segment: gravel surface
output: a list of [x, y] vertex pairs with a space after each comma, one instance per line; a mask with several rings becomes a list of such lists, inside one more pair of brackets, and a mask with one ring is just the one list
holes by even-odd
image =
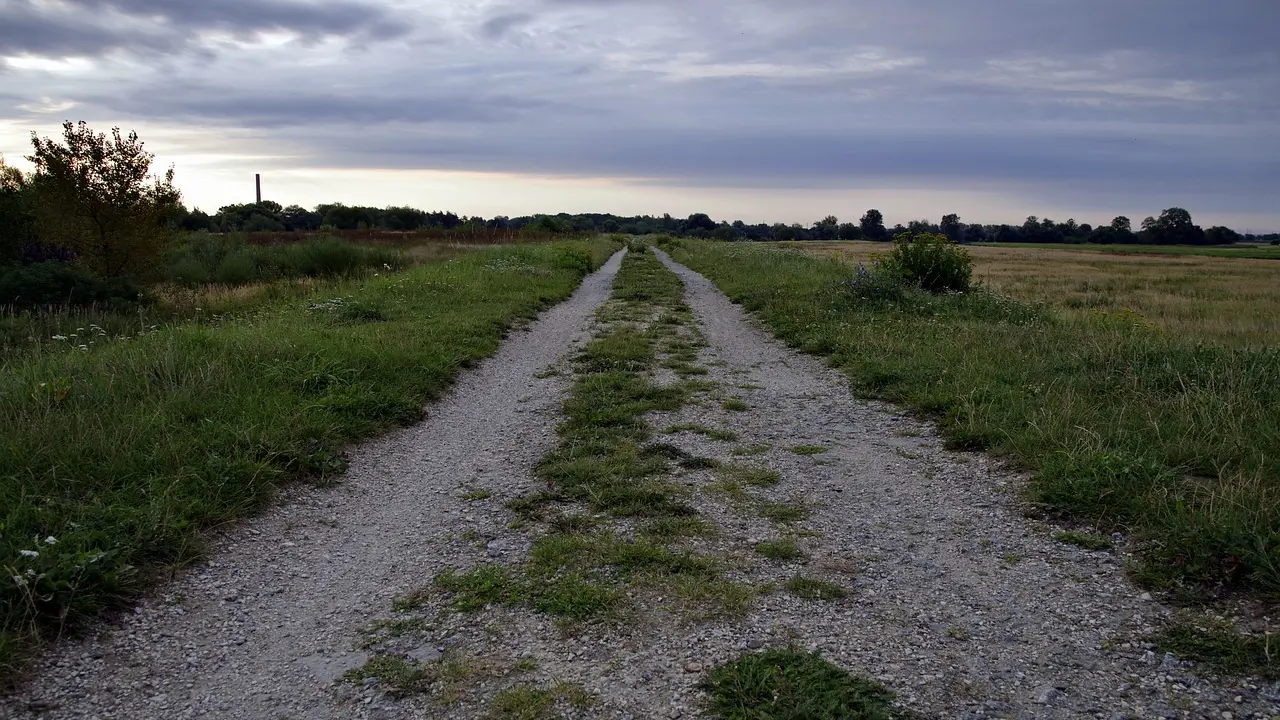
[[455, 534], [488, 522], [464, 496], [494, 478], [528, 478], [528, 468], [555, 443], [553, 421], [565, 388], [563, 377], [537, 377], [585, 338], [593, 312], [609, 295], [612, 279], [621, 263], [621, 252], [585, 281], [572, 298], [547, 311], [526, 330], [513, 332], [496, 355], [462, 377], [446, 398], [429, 408], [426, 422], [352, 449], [350, 471], [337, 487], [328, 489], [297, 487], [273, 510], [229, 529], [215, 542], [212, 561], [194, 568], [99, 638], [64, 645], [48, 655], [45, 666], [24, 694], [0, 700], [0, 715], [5, 717], [159, 719], [201, 717], [270, 719], [292, 718], [413, 717], [407, 709], [335, 695], [328, 687], [346, 671], [365, 662], [358, 632], [398, 594], [434, 575], [449, 560], [447, 548]]
[[[522, 608], [491, 607], [464, 616], [437, 594], [425, 594], [416, 608], [395, 608], [393, 598], [427, 585], [442, 568], [525, 561], [539, 527], [513, 527], [503, 503], [537, 489], [528, 469], [556, 443], [554, 429], [570, 368], [565, 351], [585, 340], [591, 311], [604, 300], [619, 258], [461, 382], [422, 425], [356, 449], [349, 477], [335, 490], [302, 490], [276, 509], [229, 532], [214, 561], [193, 570], [104, 639], [66, 646], [51, 655], [39, 682], [5, 706], [16, 717], [84, 718], [485, 717], [498, 690], [523, 682], [546, 688], [568, 682], [598, 696], [585, 710], [557, 699], [557, 713], [572, 718], [690, 718], [700, 714], [705, 699], [698, 687], [704, 670], [753, 649], [790, 644], [813, 650], [856, 673], [877, 678], [899, 695], [901, 704], [930, 718], [1280, 718], [1280, 685], [1205, 679], [1187, 664], [1155, 654], [1143, 638], [1172, 612], [1126, 581], [1124, 550], [1089, 552], [1050, 539], [1054, 528], [1025, 516], [1015, 491], [1026, 480], [980, 455], [945, 452], [933, 429], [885, 405], [854, 400], [843, 376], [767, 337], [704, 278], [661, 257], [683, 278], [706, 345], [699, 360], [716, 386], [679, 411], [649, 418], [655, 428], [688, 423], [734, 432], [733, 442], [684, 431], [661, 438], [697, 456], [777, 470], [782, 481], [735, 500], [717, 488], [718, 470], [687, 470], [678, 478], [693, 505], [720, 530], [690, 548], [723, 559], [732, 580], [769, 588], [745, 617], [704, 617], [694, 605], [674, 603], [661, 586], [628, 589], [634, 605], [627, 616], [569, 625]], [[373, 678], [348, 684], [339, 678], [377, 653], [450, 666], [435, 694], [395, 697]], [[780, 587], [799, 574], [842, 585], [849, 595], [831, 602], [800, 599]], [[779, 562], [758, 555], [759, 541], [793, 539], [806, 557]], [[808, 517], [789, 523], [762, 518], [758, 504], [767, 501], [807, 507]], [[737, 397], [750, 405], [733, 413], [723, 403]], [[28, 713], [27, 703], [46, 703], [56, 709]], [[381, 630], [361, 637], [380, 618]]]

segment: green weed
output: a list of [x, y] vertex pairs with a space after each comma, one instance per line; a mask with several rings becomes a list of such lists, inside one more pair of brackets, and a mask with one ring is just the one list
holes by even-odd
[[702, 684], [711, 697], [711, 712], [721, 720], [887, 720], [898, 717], [892, 706], [894, 695], [878, 683], [853, 676], [816, 654], [790, 649], [769, 649], [758, 653], [751, 653], [711, 670]]
[[833, 601], [845, 598], [848, 594], [848, 590], [837, 584], [798, 575], [789, 580], [785, 586], [788, 591], [800, 598], [810, 600], [816, 600]]
[[1227, 623], [1206, 618], [1198, 621], [1184, 619], [1170, 624], [1162, 629], [1153, 639], [1159, 649], [1182, 658], [1202, 663], [1220, 672], [1232, 675], [1255, 675], [1268, 680], [1280, 680], [1280, 637], [1270, 633], [1259, 635], [1244, 635]]
[[771, 541], [764, 541], [756, 544], [755, 551], [759, 554], [769, 559], [781, 562], [792, 562], [806, 559], [807, 555], [799, 548], [794, 538], [786, 537]]
[[1111, 540], [1098, 534], [1076, 531], [1063, 531], [1054, 534], [1053, 538], [1060, 542], [1078, 546], [1085, 549], [1097, 551], [1110, 549], [1112, 545]]

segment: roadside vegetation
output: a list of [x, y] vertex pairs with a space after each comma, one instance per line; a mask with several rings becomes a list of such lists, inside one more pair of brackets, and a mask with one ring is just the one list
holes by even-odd
[[344, 467], [342, 449], [347, 443], [419, 419], [423, 405], [444, 391], [461, 369], [497, 350], [505, 329], [566, 296], [618, 246], [604, 241], [497, 247], [394, 274], [314, 285], [305, 296], [263, 301], [252, 313], [215, 324], [177, 324], [113, 337], [90, 327], [52, 347], [39, 346], [4, 358], [0, 387], [0, 561], [8, 581], [0, 585], [0, 666], [8, 675], [36, 645], [112, 608], [122, 607], [156, 576], [199, 556], [201, 530], [245, 515], [264, 505], [279, 484], [306, 477], [320, 483]]
[[[1092, 524], [1129, 530], [1142, 542], [1142, 580], [1165, 588], [1254, 590], [1268, 595], [1280, 591], [1280, 543], [1275, 542], [1280, 521], [1280, 385], [1280, 352], [1273, 346], [1222, 346], [1166, 332], [1135, 314], [1067, 316], [1047, 304], [1018, 301], [966, 283], [960, 272], [935, 293], [901, 272], [904, 253], [896, 252], [869, 267], [765, 247], [679, 241], [672, 246], [678, 258], [713, 279], [728, 295], [762, 317], [781, 338], [808, 352], [830, 356], [851, 378], [857, 394], [899, 402], [936, 418], [953, 447], [1008, 453], [1036, 471], [1029, 493], [1045, 506]], [[919, 236], [900, 238], [899, 247], [919, 243]], [[959, 260], [963, 248], [942, 249]]]

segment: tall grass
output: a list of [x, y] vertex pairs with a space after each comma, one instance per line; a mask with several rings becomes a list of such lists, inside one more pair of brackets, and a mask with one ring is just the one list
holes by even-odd
[[760, 316], [778, 336], [802, 350], [828, 356], [850, 377], [857, 394], [898, 402], [937, 418], [953, 446], [1008, 453], [1036, 472], [1029, 491], [1036, 500], [1079, 519], [1131, 529], [1143, 542], [1146, 575], [1152, 582], [1227, 585], [1280, 593], [1280, 382], [1280, 350], [1275, 347], [1220, 347], [1164, 332], [1133, 313], [1094, 314], [1086, 321], [1064, 321], [1058, 313], [981, 291], [884, 306], [851, 301], [843, 285], [855, 272], [847, 263], [772, 248], [710, 243], [686, 243], [675, 255], [712, 279], [732, 298]]
[[38, 347], [3, 361], [0, 371], [0, 670], [0, 681], [41, 641], [107, 610], [123, 606], [163, 568], [199, 557], [201, 529], [249, 514], [264, 504], [279, 484], [301, 478], [323, 478], [343, 468], [344, 444], [419, 419], [422, 405], [441, 394], [463, 367], [496, 351], [505, 327], [566, 296], [617, 245], [602, 241], [492, 248], [394, 275], [331, 285], [329, 297], [282, 300], [245, 317], [214, 325], [179, 325], [81, 349]]
[[166, 273], [169, 280], [182, 285], [199, 285], [214, 283], [233, 286], [283, 278], [310, 277], [339, 277], [356, 275], [370, 268], [397, 269], [405, 265], [404, 253], [392, 248], [356, 245], [335, 237], [321, 236], [290, 244], [260, 245], [247, 243], [240, 235], [217, 236], [204, 233], [193, 233], [185, 238], [182, 244], [169, 253]]

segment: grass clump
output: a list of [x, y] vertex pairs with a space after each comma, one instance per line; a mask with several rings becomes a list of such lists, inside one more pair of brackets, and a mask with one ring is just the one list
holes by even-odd
[[808, 557], [798, 546], [794, 538], [786, 537], [775, 540], [756, 543], [755, 549], [756, 553], [775, 561], [782, 562], [804, 561]]
[[842, 586], [829, 582], [798, 575], [789, 580], [785, 585], [786, 589], [799, 598], [810, 600], [835, 601], [847, 597], [848, 591]]
[[374, 678], [390, 695], [402, 697], [412, 695], [429, 693], [438, 678], [438, 673], [428, 665], [412, 663], [405, 658], [397, 656], [378, 656], [371, 659], [359, 668], [348, 671], [344, 677], [350, 684], [361, 685], [367, 678]]
[[793, 649], [769, 649], [758, 653], [751, 653], [713, 669], [707, 675], [701, 686], [710, 694], [711, 715], [722, 720], [891, 720], [899, 716], [891, 705], [895, 695], [876, 682], [854, 676], [815, 653], [806, 653]]
[[[928, 293], [917, 289], [872, 301], [849, 286], [849, 264], [774, 248], [689, 241], [676, 258], [712, 279], [730, 298], [756, 314], [786, 343], [803, 351], [826, 356], [849, 377], [857, 395], [897, 402], [935, 419], [951, 447], [1007, 453], [1032, 470], [1031, 498], [1089, 525], [1126, 527], [1140, 539], [1146, 577], [1156, 583], [1252, 588], [1268, 594], [1280, 591], [1280, 544], [1273, 541], [1280, 524], [1280, 412], [1280, 354], [1271, 335], [1251, 334], [1258, 341], [1236, 344], [1205, 320], [1193, 327], [1180, 306], [1226, 323], [1218, 307], [1248, 308], [1184, 290], [1197, 282], [1183, 277], [1166, 293], [1172, 300], [1148, 313], [1078, 311], [1015, 300], [975, 286], [962, 293]], [[1173, 269], [1170, 260], [1150, 259], [1129, 269], [1140, 292], [1153, 292]], [[1164, 332], [1157, 311], [1178, 317], [1179, 332]], [[1042, 270], [1039, 280], [1053, 282], [1052, 271]]]
[[722, 429], [715, 429], [700, 425], [694, 424], [681, 424], [667, 427], [664, 431], [664, 434], [672, 435], [684, 432], [689, 432], [707, 437], [711, 439], [723, 442], [734, 442], [739, 438], [734, 432]]
[[550, 688], [542, 688], [537, 686], [524, 684], [508, 688], [497, 694], [486, 717], [490, 720], [552, 720], [562, 716], [554, 710], [557, 702], [563, 702], [579, 710], [584, 710], [592, 706], [596, 701], [596, 697], [580, 686], [572, 683], [560, 683]]
[[733, 398], [725, 401], [722, 405], [723, 409], [733, 412], [745, 412], [750, 410], [751, 406], [744, 400], [737, 398]]
[[1207, 619], [1195, 622], [1185, 619], [1166, 626], [1153, 639], [1160, 651], [1171, 653], [1182, 658], [1202, 663], [1219, 672], [1231, 675], [1253, 675], [1268, 680], [1280, 680], [1280, 636], [1269, 633], [1258, 635], [1243, 635], [1228, 623]]
[[[575, 250], [602, 263], [613, 246], [603, 243], [500, 247], [468, 253], [448, 263], [422, 265], [397, 275], [316, 286], [325, 295], [300, 302], [293, 294], [259, 306], [253, 316], [205, 324], [177, 325], [124, 340], [103, 341], [84, 350], [37, 348], [6, 358], [0, 385], [0, 564], [23, 581], [0, 583], [0, 677], [16, 671], [21, 659], [46, 637], [56, 637], [128, 602], [163, 572], [201, 556], [200, 532], [261, 509], [281, 484], [302, 479], [325, 481], [344, 466], [344, 445], [420, 419], [423, 405], [444, 393], [461, 370], [498, 350], [504, 329], [531, 318], [546, 305], [569, 296], [583, 276], [582, 269], [561, 269], [561, 251]], [[334, 325], [330, 311], [312, 311], [326, 297], [347, 298], [360, 305], [385, 309], [388, 321]], [[516, 273], [495, 269], [498, 263], [519, 263], [533, 271]]]
[[785, 524], [795, 523], [808, 518], [810, 511], [804, 504], [769, 501], [761, 501], [756, 506], [756, 511], [762, 517], [776, 523]]
[[1077, 546], [1089, 550], [1098, 551], [1112, 549], [1112, 544], [1109, 538], [1093, 533], [1077, 531], [1061, 531], [1053, 535], [1054, 539], [1060, 542]]
[[721, 467], [718, 474], [721, 479], [731, 482], [762, 487], [777, 485], [782, 479], [781, 473], [771, 469], [734, 463]]

